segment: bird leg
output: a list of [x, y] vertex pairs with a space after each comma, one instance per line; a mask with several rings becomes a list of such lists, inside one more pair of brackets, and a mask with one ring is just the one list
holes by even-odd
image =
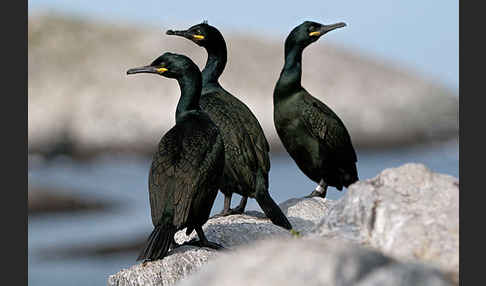
[[229, 195], [225, 194], [224, 205], [224, 207], [222, 211], [218, 214], [213, 217], [218, 217], [231, 215], [236, 214], [241, 214], [244, 212], [247, 202], [247, 198], [246, 196], [242, 196], [242, 198], [237, 208], [231, 209], [231, 203], [232, 193], [227, 194]]
[[206, 247], [218, 250], [220, 249], [224, 249], [225, 248], [221, 245], [217, 243], [213, 242], [207, 240], [201, 226], [199, 226], [195, 228], [195, 229], [199, 238], [199, 240], [193, 239], [189, 241], [182, 244], [183, 245], [189, 245], [201, 247]]
[[244, 213], [244, 212], [247, 202], [248, 197], [246, 196], [242, 196], [240, 203], [236, 208], [230, 210], [231, 214], [240, 214]]
[[326, 183], [325, 183], [323, 179], [322, 178], [320, 182], [313, 192], [309, 195], [306, 197], [313, 197], [317, 196], [320, 197], [325, 198], [327, 193], [327, 187], [328, 187]]
[[231, 202], [232, 194], [230, 191], [227, 195], [225, 192], [224, 197], [224, 207], [222, 211], [218, 214], [213, 217], [215, 217], [226, 216], [231, 214]]

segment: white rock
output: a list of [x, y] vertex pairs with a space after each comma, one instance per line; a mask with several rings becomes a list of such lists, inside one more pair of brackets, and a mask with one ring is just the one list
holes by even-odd
[[445, 270], [458, 274], [459, 256], [459, 195], [458, 178], [432, 172], [423, 165], [419, 164], [406, 164], [400, 167], [385, 170], [373, 179], [358, 182], [349, 187], [347, 194], [333, 206], [313, 232], [313, 236], [343, 238], [374, 247], [389, 255], [403, 259], [416, 259], [435, 264]]
[[[181, 285], [340, 285], [357, 285], [361, 286], [378, 285], [447, 285], [458, 284], [459, 227], [458, 220], [458, 178], [431, 172], [421, 164], [406, 164], [398, 168], [386, 169], [373, 179], [354, 183], [343, 197], [336, 201], [314, 198], [290, 199], [280, 205], [295, 229], [301, 231], [303, 238], [294, 238], [284, 229], [274, 225], [262, 213], [253, 211], [244, 214], [210, 219], [203, 228], [209, 240], [222, 244], [227, 250], [221, 251], [183, 247], [178, 249], [162, 260], [151, 263], [149, 268], [138, 265], [111, 276], [107, 285], [172, 285], [177, 281], [187, 278]], [[181, 243], [195, 237], [195, 233], [188, 237], [181, 231], [176, 234], [176, 241]], [[191, 276], [204, 262], [215, 259], [195, 274]]]
[[199, 248], [183, 246], [174, 251], [163, 259], [151, 262], [147, 262], [144, 266], [142, 263], [133, 266], [127, 269], [124, 269], [114, 275], [109, 276], [107, 284], [111, 286], [136, 286], [140, 285], [155, 286], [162, 286], [173, 285], [178, 281], [189, 274], [197, 270], [211, 258], [215, 256], [215, 252], [204, 248]]
[[202, 267], [200, 271], [177, 285], [184, 286], [202, 285], [219, 286], [227, 285], [236, 286], [255, 286], [259, 285], [274, 286], [287, 286], [304, 285], [308, 286], [329, 285], [432, 285], [453, 285], [440, 271], [420, 264], [406, 264], [398, 262], [375, 251], [336, 240], [327, 240], [294, 239], [290, 240], [274, 240], [260, 242], [240, 249], [230, 254], [220, 256]]

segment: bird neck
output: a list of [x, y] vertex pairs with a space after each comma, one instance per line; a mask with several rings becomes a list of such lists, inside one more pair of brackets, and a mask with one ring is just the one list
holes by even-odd
[[204, 86], [213, 83], [218, 84], [218, 80], [224, 69], [227, 61], [227, 53], [226, 44], [222, 38], [219, 42], [209, 47], [206, 47], [206, 49], [208, 56], [206, 64], [202, 72], [202, 80]]
[[276, 89], [279, 95], [292, 94], [296, 91], [302, 88], [301, 84], [302, 70], [302, 56], [303, 48], [299, 46], [294, 46], [290, 47], [286, 43], [285, 50], [285, 62], [278, 81], [277, 84]]
[[200, 74], [193, 74], [187, 73], [182, 77], [178, 79], [178, 81], [181, 91], [181, 95], [177, 106], [176, 113], [176, 121], [186, 112], [196, 110], [200, 110], [199, 101], [202, 87], [201, 78]]

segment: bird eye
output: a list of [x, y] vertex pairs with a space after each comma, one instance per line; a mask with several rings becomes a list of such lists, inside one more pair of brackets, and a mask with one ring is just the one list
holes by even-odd
[[308, 30], [310, 31], [308, 32], [311, 32], [315, 30], [315, 27], [314, 26], [310, 26]]

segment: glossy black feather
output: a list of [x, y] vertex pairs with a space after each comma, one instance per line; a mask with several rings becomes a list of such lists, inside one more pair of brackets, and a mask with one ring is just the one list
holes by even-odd
[[[221, 191], [228, 197], [233, 193], [237, 193], [245, 197], [255, 198], [266, 214], [273, 222], [285, 228], [290, 229], [291, 225], [278, 206], [268, 194], [268, 174], [270, 169], [269, 146], [262, 129], [257, 119], [247, 106], [240, 100], [221, 87], [218, 80], [224, 69], [227, 58], [226, 43], [221, 33], [213, 26], [203, 23], [194, 26], [185, 31], [168, 31], [168, 34], [183, 36], [193, 41], [207, 50], [208, 54], [208, 59], [202, 72], [203, 82], [203, 89], [200, 101], [201, 108], [206, 112], [219, 128], [222, 134], [225, 147], [225, 166]], [[195, 38], [194, 35], [204, 36], [202, 40]], [[260, 180], [264, 184], [257, 184]], [[259, 192], [267, 195], [258, 195]]]
[[293, 30], [286, 39], [285, 46], [285, 64], [274, 90], [274, 121], [277, 132], [285, 148], [304, 174], [314, 181], [318, 183], [322, 180], [329, 186], [333, 186], [340, 190], [359, 180], [356, 166], [357, 158], [349, 133], [340, 118], [326, 105], [311, 95], [301, 86], [302, 67], [302, 53], [305, 47], [317, 39], [311, 36], [311, 31], [316, 31], [332, 26], [326, 26], [313, 22], [304, 22]]
[[131, 69], [130, 73], [146, 72], [151, 73], [158, 73], [164, 76], [177, 79], [181, 89], [181, 95], [176, 112], [176, 125], [169, 130], [161, 139], [157, 150], [154, 154], [149, 174], [149, 197], [152, 221], [154, 228], [137, 260], [152, 260], [164, 258], [173, 242], [173, 238], [176, 231], [187, 227], [189, 233], [196, 229], [203, 244], [210, 244], [205, 238], [201, 227], [208, 220], [210, 212], [218, 191], [224, 168], [224, 147], [222, 137], [218, 128], [206, 113], [200, 109], [199, 102], [202, 83], [201, 73], [195, 64], [187, 57], [175, 54], [165, 53], [149, 66]]

